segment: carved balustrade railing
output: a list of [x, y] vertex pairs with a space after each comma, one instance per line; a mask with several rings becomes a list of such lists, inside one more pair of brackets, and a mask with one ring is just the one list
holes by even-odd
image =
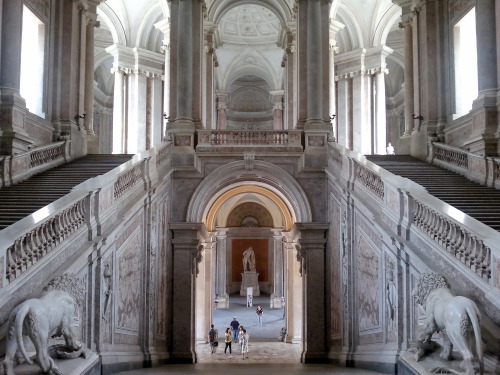
[[431, 142], [429, 145], [429, 154], [427, 160], [432, 163], [461, 174], [472, 180], [482, 184], [500, 189], [500, 159], [493, 157], [486, 157], [474, 154], [463, 149], [437, 142]]
[[0, 271], [4, 271], [0, 278], [0, 291], [3, 279], [7, 285], [15, 281], [39, 262], [55, 256], [62, 251], [67, 252], [73, 252], [96, 236], [101, 235], [100, 230], [96, 227], [108, 225], [106, 221], [111, 220], [114, 215], [144, 193], [144, 189], [137, 189], [137, 184], [142, 183], [145, 188], [153, 181], [158, 180], [157, 170], [169, 159], [169, 144], [164, 144], [138, 155], [131, 160], [109, 172], [85, 182], [73, 188], [72, 192], [31, 215], [0, 231]]
[[85, 214], [84, 199], [81, 199], [72, 205], [48, 220], [35, 227], [25, 234], [15, 240], [13, 245], [7, 248], [6, 253], [6, 278], [9, 283], [12, 282], [24, 272], [34, 265], [56, 247], [77, 230], [81, 228], [85, 220]]
[[454, 148], [446, 147], [442, 147], [445, 146], [436, 142], [434, 152], [434, 159], [452, 165], [465, 169], [468, 169], [468, 153], [462, 150]]
[[330, 147], [328, 151], [329, 158], [336, 164], [340, 167], [338, 168], [342, 168], [343, 164], [343, 158], [341, 153], [338, 149], [331, 147]]
[[25, 180], [34, 174], [42, 172], [68, 161], [70, 157], [69, 152], [69, 141], [65, 140], [38, 147], [30, 150], [25, 153], [0, 158], [0, 186], [7, 186]]
[[202, 147], [233, 146], [256, 146], [279, 147], [302, 147], [302, 131], [298, 130], [271, 130], [267, 131], [239, 130], [198, 130], [198, 148]]
[[479, 276], [487, 281], [491, 278], [491, 249], [475, 234], [454, 222], [445, 216], [437, 212], [418, 200], [415, 200], [413, 218], [416, 226], [449, 253]]
[[[405, 243], [431, 247], [431, 253], [448, 261], [455, 258], [456, 266], [464, 272], [465, 266], [472, 274], [481, 278], [485, 283], [484, 290], [489, 290], [488, 286], [500, 288], [500, 278], [494, 276], [494, 270], [500, 270], [500, 233], [484, 224], [432, 196], [421, 186], [410, 180], [397, 176], [367, 160], [364, 156], [346, 149], [336, 143], [330, 143], [329, 158], [327, 172], [335, 182], [364, 202], [374, 213], [382, 215], [385, 225], [393, 228], [395, 238], [400, 235]], [[489, 169], [500, 168], [498, 159], [489, 158]], [[470, 170], [477, 159], [468, 156]], [[461, 155], [454, 163], [464, 163]]]
[[114, 194], [115, 200], [122, 196], [125, 192], [135, 186], [138, 182], [142, 180], [143, 168], [144, 168], [142, 164], [137, 164], [132, 168], [123, 173], [119, 176], [114, 184]]

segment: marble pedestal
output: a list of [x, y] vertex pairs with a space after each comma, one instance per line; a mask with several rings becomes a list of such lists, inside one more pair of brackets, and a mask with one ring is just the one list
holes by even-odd
[[259, 274], [254, 271], [245, 271], [242, 275], [242, 282], [240, 290], [240, 296], [246, 296], [247, 294], [247, 288], [252, 286], [253, 290], [253, 296], [260, 296], [260, 291], [258, 281], [258, 276]]

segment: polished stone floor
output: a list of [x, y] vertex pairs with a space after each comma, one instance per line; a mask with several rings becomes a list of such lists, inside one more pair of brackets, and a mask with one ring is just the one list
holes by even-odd
[[[230, 295], [230, 309], [218, 309], [213, 311], [213, 323], [219, 334], [219, 346], [215, 353], [211, 354], [209, 345], [203, 342], [199, 343], [196, 347], [198, 358], [198, 363], [193, 365], [172, 365], [156, 368], [131, 371], [120, 373], [122, 375], [149, 375], [170, 374], [174, 375], [189, 374], [246, 375], [267, 372], [277, 375], [287, 374], [296, 375], [302, 374], [309, 375], [341, 374], [364, 375], [374, 375], [378, 372], [331, 366], [333, 365], [305, 365], [300, 363], [300, 356], [302, 349], [300, 345], [281, 342], [277, 340], [281, 329], [285, 324], [284, 313], [282, 309], [269, 309], [269, 296], [255, 297], [253, 307], [247, 307], [245, 298], [238, 295]], [[239, 343], [232, 343], [232, 353], [224, 353], [224, 332], [235, 315], [239, 323], [245, 327], [250, 337], [249, 344], [249, 358], [242, 359]], [[257, 304], [264, 309], [263, 324], [259, 326], [256, 311]]]

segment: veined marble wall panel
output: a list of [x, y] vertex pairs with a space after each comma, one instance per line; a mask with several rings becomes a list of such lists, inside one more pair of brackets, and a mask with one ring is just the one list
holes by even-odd
[[328, 199], [326, 184], [327, 183], [324, 174], [320, 174], [322, 175], [317, 178], [297, 178], [297, 180], [303, 189], [309, 201], [312, 211], [313, 221], [324, 221], [327, 219], [328, 211], [327, 213], [328, 208], [325, 203]]
[[142, 267], [143, 229], [141, 224], [144, 216], [140, 214], [127, 229], [120, 239], [126, 238], [118, 249], [116, 254], [117, 266], [117, 276], [118, 284], [117, 289], [118, 299], [116, 309], [116, 317], [115, 342], [125, 344], [139, 344], [140, 312], [141, 314], [140, 300], [142, 287]]
[[332, 193], [330, 193], [329, 208], [329, 223], [330, 221], [328, 244], [329, 242], [330, 260], [330, 299], [331, 309], [330, 313], [331, 335], [331, 345], [341, 345], [342, 342], [341, 305], [342, 283], [341, 278], [341, 244], [340, 225], [341, 221], [340, 216], [341, 215], [340, 202], [337, 201]]
[[381, 273], [381, 241], [371, 227], [366, 224], [359, 214], [355, 217], [355, 259], [354, 270], [356, 281], [356, 298], [358, 318], [359, 340], [359, 344], [367, 344], [383, 342], [383, 333], [381, 327], [381, 293], [380, 289]]
[[195, 178], [176, 178], [173, 182], [172, 199], [173, 205], [172, 203], [171, 221], [176, 222], [181, 222], [185, 220], [188, 207], [189, 203], [194, 192], [196, 188], [201, 181], [201, 179]]
[[159, 244], [157, 264], [157, 304], [155, 322], [155, 346], [166, 346], [167, 328], [167, 315], [168, 281], [168, 270], [169, 236], [168, 219], [169, 221], [169, 209], [170, 203], [168, 199], [165, 199], [159, 206]]
[[72, 325], [76, 338], [82, 343], [87, 343], [87, 323], [89, 307], [86, 302], [88, 297], [88, 269], [84, 268], [80, 273], [76, 275], [79, 279], [83, 281], [85, 286], [85, 295], [84, 299], [79, 307], [75, 309]]

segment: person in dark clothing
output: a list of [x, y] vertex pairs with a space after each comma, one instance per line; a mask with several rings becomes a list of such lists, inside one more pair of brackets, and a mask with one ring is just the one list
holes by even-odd
[[258, 316], [258, 324], [261, 325], [262, 325], [262, 321], [263, 311], [260, 305], [257, 308], [256, 312]]
[[216, 351], [216, 346], [217, 348], [216, 342], [217, 344], [216, 338], [217, 334], [213, 324], [211, 326], [211, 330], [209, 331], [208, 338], [209, 343], [211, 350], [211, 354], [214, 354]]
[[236, 316], [234, 316], [233, 321], [231, 321], [230, 325], [233, 332], [233, 338], [236, 343], [238, 339], [239, 328], [240, 324], [239, 323], [236, 319]]

